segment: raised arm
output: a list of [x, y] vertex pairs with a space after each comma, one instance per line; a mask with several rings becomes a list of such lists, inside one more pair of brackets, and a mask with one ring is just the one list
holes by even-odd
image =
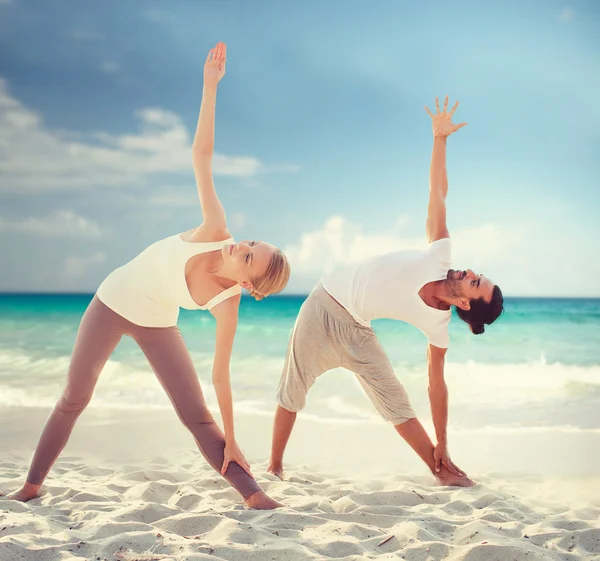
[[225, 437], [224, 461], [220, 473], [225, 473], [230, 462], [235, 461], [250, 474], [250, 466], [236, 443], [234, 426], [233, 409], [230, 375], [230, 362], [235, 334], [237, 327], [240, 296], [228, 299], [214, 307], [211, 312], [216, 319], [216, 341], [215, 356], [213, 366], [212, 379], [223, 422]]
[[225, 73], [226, 57], [226, 47], [224, 43], [218, 43], [209, 53], [205, 63], [203, 92], [200, 112], [192, 148], [193, 166], [203, 217], [202, 230], [209, 234], [214, 234], [218, 239], [226, 230], [226, 219], [224, 209], [217, 195], [214, 184], [212, 165], [214, 148], [215, 116], [217, 89], [218, 83]]
[[448, 184], [446, 166], [446, 145], [447, 137], [468, 123], [454, 124], [450, 120], [458, 105], [458, 100], [452, 110], [447, 113], [448, 97], [446, 95], [443, 111], [440, 112], [438, 99], [436, 96], [436, 115], [432, 114], [426, 106], [425, 109], [432, 119], [432, 124], [434, 140], [430, 171], [430, 195], [426, 228], [428, 240], [430, 243], [443, 238], [449, 237], [446, 221], [446, 197], [448, 189]]

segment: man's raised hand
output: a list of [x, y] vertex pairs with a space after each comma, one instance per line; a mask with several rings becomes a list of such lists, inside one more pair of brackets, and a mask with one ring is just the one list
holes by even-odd
[[425, 109], [432, 119], [432, 126], [434, 137], [442, 137], [444, 138], [450, 135], [459, 129], [467, 125], [467, 123], [453, 124], [451, 120], [452, 116], [460, 103], [457, 101], [451, 111], [447, 113], [448, 101], [448, 96], [446, 96], [442, 113], [440, 111], [438, 99], [436, 96], [436, 114], [432, 114], [426, 105]]

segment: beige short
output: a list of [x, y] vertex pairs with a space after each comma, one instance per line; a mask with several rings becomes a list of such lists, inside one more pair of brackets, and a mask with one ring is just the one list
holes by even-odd
[[396, 376], [385, 352], [373, 330], [360, 324], [338, 303], [319, 284], [311, 293], [302, 305], [290, 339], [286, 360], [277, 393], [278, 402], [286, 411], [297, 412], [304, 407], [308, 391], [318, 376], [336, 367], [342, 367], [354, 372], [363, 388], [382, 417], [395, 425], [403, 423], [416, 416], [410, 404], [406, 391]]

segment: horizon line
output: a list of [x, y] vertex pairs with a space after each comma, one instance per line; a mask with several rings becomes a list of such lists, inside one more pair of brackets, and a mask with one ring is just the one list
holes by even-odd
[[[94, 295], [97, 291], [9, 291], [0, 290], [0, 296], [87, 296]], [[561, 299], [584, 300], [600, 300], [600, 295], [594, 296], [564, 296], [530, 295], [504, 295], [505, 298], [512, 299]], [[269, 298], [302, 297], [307, 297], [311, 291], [305, 293], [296, 292], [292, 293], [276, 294], [269, 296]], [[243, 293], [241, 297], [250, 297], [249, 294]]]

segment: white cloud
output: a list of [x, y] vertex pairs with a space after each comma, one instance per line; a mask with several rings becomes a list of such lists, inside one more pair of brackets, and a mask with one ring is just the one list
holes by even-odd
[[102, 252], [99, 251], [85, 257], [67, 257], [65, 261], [65, 274], [70, 277], [79, 277], [90, 268], [102, 263], [106, 260], [106, 255]]
[[13, 231], [49, 237], [56, 237], [79, 238], [97, 239], [103, 237], [103, 232], [95, 222], [80, 216], [71, 211], [57, 211], [45, 217], [30, 217], [17, 221], [0, 219], [0, 230]]
[[0, 4], [11, 4], [12, 2], [12, 0], [0, 0]]
[[251, 157], [236, 157], [234, 158], [218, 154], [213, 155], [213, 172], [217, 175], [225, 175], [241, 177], [251, 177], [263, 171], [268, 171], [258, 159]]
[[[101, 131], [88, 134], [51, 130], [45, 127], [41, 116], [10, 95], [5, 81], [0, 78], [0, 191], [16, 192], [20, 194], [48, 191], [82, 190], [91, 188], [124, 187], [144, 184], [154, 174], [190, 174], [192, 169], [191, 160], [191, 136], [177, 114], [158, 108], [144, 108], [135, 114], [140, 124], [139, 130], [132, 134], [116, 135]], [[242, 177], [251, 177], [275, 169], [250, 156], [229, 156], [216, 153], [213, 159], [213, 170], [216, 175]]]
[[562, 11], [559, 17], [560, 21], [565, 22], [569, 22], [573, 20], [575, 15], [573, 10], [570, 6], [562, 10]]
[[322, 229], [303, 234], [298, 244], [286, 247], [285, 252], [295, 273], [303, 275], [318, 275], [325, 274], [340, 266], [357, 262], [373, 255], [390, 252], [406, 247], [424, 247], [425, 241], [418, 239], [402, 239], [391, 233], [373, 234], [364, 235], [362, 226], [354, 223], [341, 216], [337, 215], [329, 218]]
[[[524, 224], [517, 225], [507, 224], [486, 224], [470, 228], [451, 231], [453, 243], [453, 262], [458, 269], [471, 268], [477, 273], [483, 273], [499, 284], [505, 294], [524, 296], [600, 296], [600, 286], [590, 280], [600, 277], [600, 264], [597, 260], [589, 259], [575, 232], [570, 233], [556, 230], [545, 231], [534, 223]], [[354, 263], [372, 256], [403, 249], [427, 247], [425, 232], [415, 237], [400, 236], [392, 228], [382, 232], [366, 232], [362, 225], [354, 223], [341, 216], [331, 216], [322, 228], [303, 234], [299, 241], [284, 248], [293, 269], [287, 292], [307, 293], [321, 277], [338, 267]]]

